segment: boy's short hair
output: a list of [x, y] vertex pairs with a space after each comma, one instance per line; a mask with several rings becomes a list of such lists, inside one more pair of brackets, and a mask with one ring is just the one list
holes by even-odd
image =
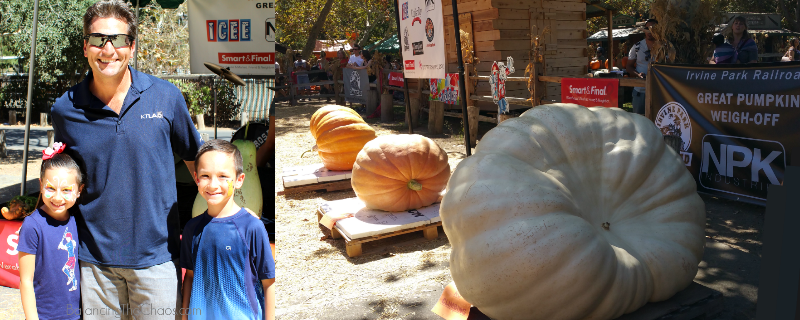
[[198, 163], [202, 155], [208, 152], [214, 151], [224, 153], [232, 157], [234, 164], [237, 177], [243, 174], [243, 162], [241, 154], [237, 147], [231, 143], [227, 141], [219, 139], [214, 139], [206, 142], [200, 147], [197, 154], [196, 153], [195, 162]]
[[712, 43], [718, 46], [724, 44], [725, 39], [723, 35], [719, 33], [715, 33], [712, 39]]
[[91, 33], [90, 26], [95, 18], [115, 18], [126, 22], [128, 27], [128, 35], [132, 36], [135, 39], [137, 39], [138, 32], [135, 15], [130, 7], [126, 2], [118, 0], [103, 0], [91, 5], [87, 10], [83, 17], [83, 31], [85, 36]]

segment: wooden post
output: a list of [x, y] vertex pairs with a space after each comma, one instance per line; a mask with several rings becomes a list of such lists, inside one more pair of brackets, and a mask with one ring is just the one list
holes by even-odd
[[9, 125], [16, 125], [17, 123], [16, 115], [16, 111], [10, 110], [9, 111]]
[[534, 75], [533, 84], [534, 82], [533, 92], [534, 106], [542, 105], [542, 99], [546, 94], [546, 86], [544, 82], [539, 80], [538, 76], [543, 75], [539, 72], [543, 70], [544, 66], [542, 63], [535, 63], [534, 68]]
[[465, 64], [464, 80], [466, 101], [468, 112], [468, 121], [470, 137], [470, 147], [475, 147], [477, 143], [478, 127], [479, 124], [478, 117], [480, 111], [479, 107], [475, 106], [475, 101], [470, 98], [472, 90], [473, 92], [472, 83], [470, 77], [469, 69], [470, 64]]
[[287, 74], [289, 78], [289, 87], [290, 101], [290, 105], [294, 106], [298, 104], [297, 103], [295, 94], [296, 86], [294, 82], [294, 78], [292, 75], [293, 71], [293, 67], [294, 61], [293, 63], [294, 56], [293, 58], [294, 53], [286, 51], [289, 53], [287, 59], [288, 60], [287, 67]]
[[0, 157], [5, 158], [7, 157], [6, 138], [5, 135], [5, 130], [0, 130]]
[[386, 123], [391, 123], [393, 120], [393, 101], [392, 94], [386, 93], [381, 95], [380, 103], [381, 109], [381, 122]]
[[197, 114], [195, 117], [197, 122], [198, 130], [204, 130], [206, 129], [204, 121], [204, 115], [202, 114]]
[[377, 91], [370, 87], [370, 88], [366, 93], [366, 116], [368, 116], [372, 115], [375, 111], [377, 107], [378, 103]]
[[47, 133], [48, 143], [48, 147], [52, 147], [54, 143], [54, 130], [48, 130]]
[[508, 114], [509, 113], [505, 114], [498, 114], [498, 124], [499, 124], [504, 121], [510, 119], [514, 117], [516, 117], [516, 115]]
[[607, 11], [608, 15], [608, 69], [609, 71], [613, 70], [614, 66], [614, 56], [613, 33], [613, 13], [612, 9]]
[[[421, 107], [420, 104], [421, 99], [412, 99], [411, 94], [407, 94], [406, 98], [409, 103], [410, 109], [410, 120], [408, 118], [409, 116], [407, 112], [406, 121], [410, 121], [414, 126], [419, 126], [419, 112]], [[421, 83], [422, 79], [417, 79], [417, 84], [416, 88], [417, 92], [421, 97]], [[404, 78], [404, 82], [408, 80], [407, 78]]]
[[439, 101], [431, 101], [429, 105], [429, 112], [428, 129], [429, 133], [434, 135], [443, 134], [444, 103]]
[[40, 121], [39, 125], [43, 127], [48, 126], [48, 114], [43, 112], [41, 113], [40, 114]]
[[342, 74], [342, 68], [340, 68], [338, 63], [337, 61], [337, 65], [333, 68], [333, 102], [339, 105], [341, 105], [341, 103], [339, 103], [339, 78]]

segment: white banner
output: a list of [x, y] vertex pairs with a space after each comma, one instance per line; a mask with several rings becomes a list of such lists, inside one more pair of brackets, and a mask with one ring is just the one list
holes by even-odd
[[204, 66], [203, 62], [210, 62], [225, 67], [229, 67], [232, 72], [238, 75], [275, 75], [275, 0], [261, 0], [257, 1], [247, 0], [188, 0], [189, 23], [190, 65], [192, 74], [208, 74], [212, 72]]
[[442, 0], [399, 0], [401, 45], [404, 64], [405, 78], [432, 78], [441, 79], [445, 78], [445, 46], [442, 7]]

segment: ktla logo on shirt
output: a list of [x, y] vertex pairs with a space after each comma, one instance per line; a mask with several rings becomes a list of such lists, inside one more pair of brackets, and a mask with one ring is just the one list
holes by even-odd
[[139, 117], [142, 119], [146, 119], [159, 118], [163, 118], [163, 114], [162, 111], [159, 111], [159, 112], [151, 114], [144, 114]]
[[207, 42], [226, 42], [251, 41], [251, 19], [231, 19], [229, 20], [206, 20]]

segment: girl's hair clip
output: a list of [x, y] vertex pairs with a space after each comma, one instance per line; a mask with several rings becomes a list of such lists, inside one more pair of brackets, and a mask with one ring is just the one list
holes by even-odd
[[43, 155], [42, 159], [47, 160], [52, 158], [57, 154], [62, 153], [66, 146], [63, 143], [59, 142], [55, 142], [52, 147], [49, 147], [43, 150], [42, 151]]

